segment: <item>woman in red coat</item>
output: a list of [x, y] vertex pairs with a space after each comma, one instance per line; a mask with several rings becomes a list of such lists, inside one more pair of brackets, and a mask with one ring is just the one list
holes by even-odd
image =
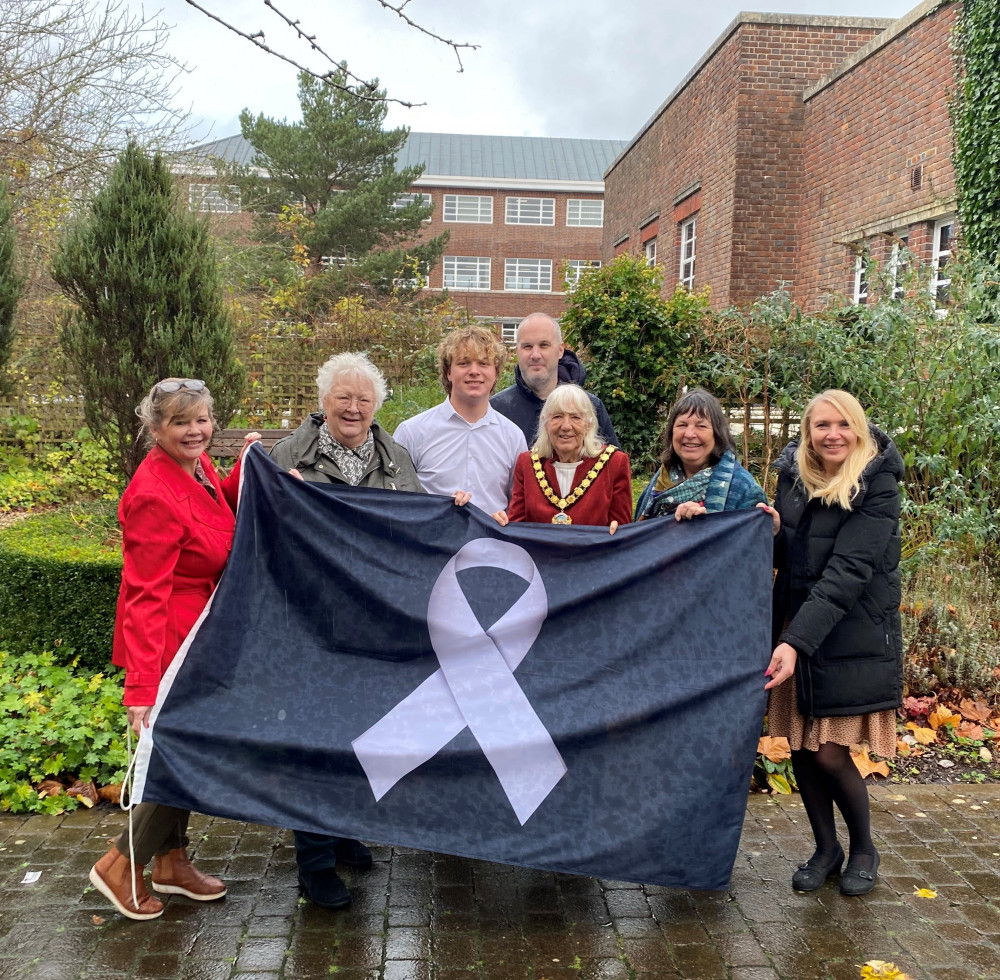
[[531, 451], [520, 455], [516, 462], [509, 508], [492, 515], [502, 525], [515, 521], [542, 523], [608, 526], [612, 535], [620, 524], [629, 522], [632, 514], [631, 474], [628, 456], [613, 445], [605, 445], [599, 440], [597, 421], [591, 400], [583, 389], [573, 383], [558, 386], [546, 399], [539, 418], [538, 437]]
[[[125, 667], [125, 700], [129, 723], [138, 734], [147, 724], [162, 676], [207, 603], [229, 557], [235, 522], [234, 514], [239, 477], [239, 462], [226, 480], [221, 482], [207, 453], [214, 427], [212, 396], [202, 380], [168, 378], [155, 385], [136, 411], [155, 444], [135, 473], [122, 498], [118, 512], [123, 531], [123, 571], [115, 624], [113, 663]], [[227, 892], [224, 883], [197, 870], [186, 855], [188, 811], [144, 802], [132, 811], [132, 844], [130, 849], [128, 827], [91, 870], [90, 881], [123, 915], [140, 921], [162, 915], [163, 903], [147, 893], [142, 870], [155, 855], [152, 883], [154, 890], [205, 901], [221, 898]], [[250, 435], [246, 445], [260, 436]]]

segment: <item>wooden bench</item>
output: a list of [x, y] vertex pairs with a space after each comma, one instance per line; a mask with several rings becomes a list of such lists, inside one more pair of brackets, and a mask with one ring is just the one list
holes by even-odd
[[261, 435], [260, 444], [268, 453], [272, 449], [276, 442], [294, 432], [293, 428], [280, 429], [225, 429], [215, 431], [209, 453], [212, 457], [220, 459], [236, 459], [244, 443], [245, 435], [256, 430]]

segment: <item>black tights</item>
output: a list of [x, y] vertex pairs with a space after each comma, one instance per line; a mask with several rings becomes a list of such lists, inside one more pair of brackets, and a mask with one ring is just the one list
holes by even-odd
[[817, 844], [815, 858], [828, 862], [835, 854], [838, 844], [834, 816], [834, 803], [839, 809], [848, 829], [850, 844], [850, 858], [855, 865], [870, 869], [876, 850], [871, 839], [869, 801], [866, 785], [850, 754], [849, 747], [830, 742], [821, 743], [818, 751], [800, 750], [792, 752], [793, 769], [800, 793]]

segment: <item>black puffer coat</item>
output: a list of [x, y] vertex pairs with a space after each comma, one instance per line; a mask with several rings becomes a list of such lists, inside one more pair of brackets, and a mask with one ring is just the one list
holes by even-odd
[[904, 473], [901, 456], [888, 436], [872, 425], [870, 430], [879, 447], [879, 455], [865, 469], [859, 490], [849, 511], [807, 498], [795, 461], [796, 441], [789, 444], [774, 465], [779, 474], [775, 505], [781, 517], [781, 530], [775, 542], [774, 642], [787, 642], [799, 652], [795, 673], [799, 711], [808, 717], [858, 715], [898, 707], [902, 696], [902, 641], [900, 615], [900, 493], [898, 483]]

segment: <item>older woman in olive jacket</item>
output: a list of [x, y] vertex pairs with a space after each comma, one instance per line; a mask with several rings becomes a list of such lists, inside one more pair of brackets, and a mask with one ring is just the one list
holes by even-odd
[[895, 755], [895, 709], [902, 701], [902, 646], [900, 616], [900, 481], [904, 464], [890, 437], [868, 423], [861, 405], [848, 392], [829, 390], [812, 399], [803, 416], [800, 441], [789, 445], [775, 465], [779, 474], [775, 505], [782, 522], [775, 545], [774, 628], [776, 643], [769, 668], [769, 733], [789, 738], [795, 775], [816, 841], [816, 853], [792, 875], [794, 889], [814, 891], [831, 875], [839, 874], [845, 857], [834, 824], [834, 803], [842, 813], [850, 836], [850, 857], [839, 882], [842, 895], [864, 895], [874, 886], [880, 858], [871, 838], [868, 790], [850, 755], [850, 745], [866, 741], [878, 755]]
[[345, 353], [332, 356], [319, 370], [317, 384], [321, 411], [310, 414], [292, 434], [276, 443], [270, 453], [272, 459], [283, 468], [294, 470], [307, 481], [423, 492], [409, 453], [372, 419], [387, 397], [387, 387], [381, 372], [364, 354]]
[[[306, 481], [423, 492], [409, 455], [372, 419], [385, 400], [388, 388], [380, 371], [363, 353], [343, 353], [332, 356], [321, 367], [316, 380], [321, 411], [309, 415], [293, 434], [275, 444], [270, 454], [273, 461]], [[350, 903], [350, 893], [334, 868], [339, 863], [353, 870], [364, 870], [372, 865], [371, 851], [359, 841], [310, 832], [294, 831], [299, 884], [314, 903], [325, 908], [340, 908]]]
[[[416, 492], [424, 492], [408, 452], [372, 419], [387, 397], [387, 387], [383, 375], [365, 354], [342, 353], [331, 356], [320, 368], [316, 380], [321, 411], [308, 416], [292, 434], [276, 443], [269, 454], [276, 463], [306, 481]], [[309, 832], [294, 831], [299, 884], [315, 905], [336, 909], [350, 904], [350, 893], [334, 869], [338, 863], [354, 870], [365, 870], [373, 864], [370, 849], [358, 840]], [[456, 505], [462, 506], [470, 500], [469, 492], [459, 491], [452, 495]]]

